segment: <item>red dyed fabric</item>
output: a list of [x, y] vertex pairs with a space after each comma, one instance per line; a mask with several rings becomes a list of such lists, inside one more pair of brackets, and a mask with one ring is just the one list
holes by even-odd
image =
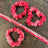
[[[23, 16], [26, 16], [27, 9], [29, 8], [29, 4], [27, 2], [23, 1], [18, 1], [13, 5], [11, 7], [11, 12], [14, 18], [18, 20], [19, 19], [23, 18]], [[23, 13], [22, 13], [18, 15], [15, 10], [17, 9], [17, 5], [18, 6], [24, 7], [24, 9]]]
[[[34, 27], [43, 25], [43, 21], [44, 23], [46, 21], [46, 17], [43, 13], [42, 14], [40, 10], [34, 7], [31, 7], [28, 11], [28, 16], [26, 20], [26, 23], [30, 26], [34, 26]], [[40, 20], [35, 20], [37, 21], [33, 22], [31, 20], [33, 17], [32, 11], [33, 13], [35, 10], [35, 12], [38, 17], [42, 17], [41, 18]]]
[[[10, 29], [6, 31], [6, 37], [8, 44], [12, 46], [12, 47], [19, 46], [24, 39], [24, 34], [21, 29], [17, 28], [13, 27], [15, 28]], [[10, 34], [12, 32], [16, 32], [21, 35], [19, 36], [18, 41], [15, 42], [11, 39]]]

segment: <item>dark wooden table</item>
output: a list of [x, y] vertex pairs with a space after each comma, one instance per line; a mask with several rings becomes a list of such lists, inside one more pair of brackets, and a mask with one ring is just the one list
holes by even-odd
[[[46, 22], [44, 22], [43, 26], [37, 27], [30, 27], [25, 23], [25, 19], [26, 19], [28, 15], [25, 15], [27, 16], [22, 19], [18, 20], [18, 22], [19, 22], [26, 26], [35, 31], [41, 35], [48, 39], [48, 0], [23, 0], [26, 1], [29, 3], [29, 7], [33, 6], [32, 7], [34, 6], [39, 9], [45, 14], [47, 18]], [[30, 34], [23, 30], [25, 34], [25, 39], [20, 46], [14, 48], [48, 48], [48, 44], [47, 46], [45, 43], [34, 37]], [[14, 27], [17, 27], [15, 25], [0, 18], [0, 48], [12, 48], [6, 41], [6, 39], [5, 34], [7, 29]], [[13, 18], [11, 12], [10, 11], [12, 3], [13, 4], [18, 0], [0, 0], [0, 12], [4, 14], [9, 16], [9, 17]], [[17, 12], [19, 15], [19, 13], [23, 12], [23, 8], [19, 7], [21, 8], [18, 8]], [[34, 22], [36, 19], [40, 19], [37, 17], [36, 16], [33, 12], [34, 17], [33, 20]], [[15, 35], [14, 33], [13, 37]]]

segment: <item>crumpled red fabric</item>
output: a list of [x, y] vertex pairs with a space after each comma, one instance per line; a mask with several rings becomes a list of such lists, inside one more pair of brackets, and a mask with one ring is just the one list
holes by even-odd
[[[24, 34], [21, 29], [15, 27], [13, 28], [12, 28], [6, 31], [6, 37], [8, 44], [12, 46], [12, 47], [19, 46], [24, 39]], [[21, 35], [19, 36], [18, 41], [15, 42], [11, 39], [10, 34], [12, 32], [16, 32]]]
[[[13, 5], [11, 7], [11, 12], [14, 18], [18, 20], [19, 19], [23, 18], [23, 16], [26, 16], [27, 9], [29, 9], [29, 4], [27, 2], [23, 1], [18, 1]], [[24, 9], [23, 13], [22, 13], [18, 15], [15, 10], [17, 9], [17, 6], [21, 6], [25, 8]]]
[[[34, 26], [34, 27], [43, 25], [44, 24], [42, 23], [46, 21], [46, 17], [43, 13], [42, 14], [40, 10], [34, 7], [31, 7], [28, 11], [28, 16], [26, 20], [26, 23], [30, 26]], [[33, 13], [35, 10], [35, 12], [38, 17], [42, 17], [41, 18], [40, 20], [37, 20], [34, 22], [31, 21], [33, 17], [32, 11]]]

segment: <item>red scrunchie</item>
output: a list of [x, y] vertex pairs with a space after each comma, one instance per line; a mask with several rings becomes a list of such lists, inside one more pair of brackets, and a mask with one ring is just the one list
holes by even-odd
[[[24, 14], [26, 16], [27, 9], [29, 8], [29, 4], [27, 2], [23, 1], [17, 1], [13, 6], [12, 4], [11, 11], [11, 12], [14, 18], [18, 20], [19, 19], [23, 18]], [[19, 15], [17, 14], [15, 10], [17, 9], [17, 6], [21, 6], [25, 8], [23, 12], [24, 13], [22, 13]]]
[[[34, 27], [43, 25], [43, 21], [44, 23], [46, 21], [46, 17], [43, 13], [42, 14], [40, 10], [35, 8], [36, 7], [31, 7], [28, 12], [28, 16], [26, 20], [26, 23], [30, 26], [36, 26]], [[31, 22], [31, 20], [33, 17], [32, 11], [33, 13], [35, 10], [35, 12], [38, 17], [42, 17], [41, 18], [40, 20], [36, 20], [35, 22]]]
[[[6, 37], [8, 44], [12, 46], [12, 47], [19, 46], [21, 43], [22, 40], [23, 42], [24, 38], [24, 34], [21, 29], [17, 28], [14, 27], [14, 28], [7, 30], [6, 35]], [[11, 39], [10, 34], [12, 32], [16, 32], [21, 35], [19, 36], [18, 41], [15, 42]]]

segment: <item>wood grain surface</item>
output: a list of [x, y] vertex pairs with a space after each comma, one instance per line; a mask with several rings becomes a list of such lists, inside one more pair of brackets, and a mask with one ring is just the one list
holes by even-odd
[[[45, 23], [44, 21], [44, 24], [42, 26], [38, 27], [30, 27], [32, 26], [29, 27], [25, 22], [26, 19], [28, 15], [25, 15], [27, 16], [22, 19], [18, 20], [16, 20], [26, 26], [35, 31], [41, 35], [48, 39], [48, 0], [23, 0], [29, 3], [29, 8], [34, 6], [39, 9], [44, 13], [44, 16], [45, 14], [47, 19]], [[25, 39], [20, 46], [16, 47], [13, 48], [47, 48], [48, 48], [48, 44], [47, 46], [45, 43], [34, 37], [30, 34], [23, 30], [23, 31], [25, 34]], [[15, 25], [0, 18], [0, 48], [12, 48], [7, 42], [6, 39], [5, 34], [7, 29], [14, 27], [17, 27]], [[12, 16], [11, 12], [10, 11], [12, 3], [13, 4], [18, 0], [0, 0], [0, 12], [14, 19], [15, 20]], [[24, 8], [18, 7], [17, 12], [19, 15], [22, 11], [23, 13]], [[34, 21], [40, 18], [36, 17], [36, 16], [33, 12], [34, 17], [32, 21]], [[19, 28], [20, 28], [20, 27], [19, 26]], [[14, 33], [14, 35], [15, 35], [15, 34]], [[17, 36], [16, 35], [16, 37], [17, 37]]]

